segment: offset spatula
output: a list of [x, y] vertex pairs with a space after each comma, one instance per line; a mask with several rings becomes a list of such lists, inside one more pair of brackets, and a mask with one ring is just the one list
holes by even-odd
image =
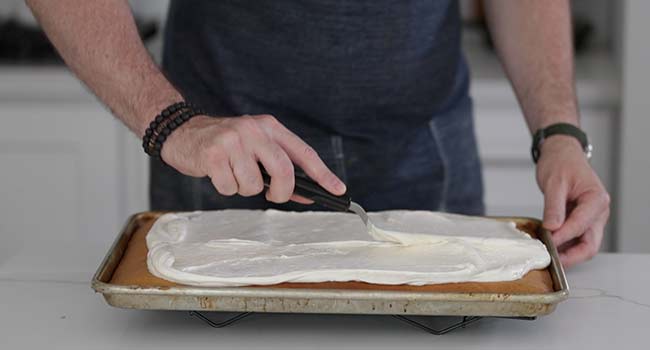
[[[320, 205], [333, 210], [346, 212], [350, 211], [356, 213], [363, 221], [366, 226], [369, 226], [369, 220], [366, 211], [358, 204], [352, 201], [350, 197], [347, 193], [339, 196], [333, 195], [310, 178], [302, 171], [295, 170], [295, 181], [294, 194], [298, 195], [311, 200]], [[265, 187], [269, 187], [271, 178], [262, 165], [260, 167]]]

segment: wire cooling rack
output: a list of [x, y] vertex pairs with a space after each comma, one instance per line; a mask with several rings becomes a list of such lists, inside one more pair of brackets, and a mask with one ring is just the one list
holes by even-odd
[[[468, 316], [460, 317], [460, 320], [452, 323], [445, 327], [437, 329], [408, 317], [400, 315], [390, 315], [394, 318], [409, 325], [420, 329], [434, 335], [442, 335], [467, 326], [483, 319], [492, 318], [503, 318], [523, 320], [533, 320], [537, 317], [496, 317]], [[206, 316], [205, 314], [197, 311], [190, 311], [189, 315], [198, 319], [204, 322], [211, 327], [216, 328], [223, 328], [232, 325], [241, 320], [254, 314], [253, 312], [244, 312], [220, 321], [215, 321]], [[458, 317], [452, 317], [456, 319]], [[439, 318], [439, 316], [434, 317]]]

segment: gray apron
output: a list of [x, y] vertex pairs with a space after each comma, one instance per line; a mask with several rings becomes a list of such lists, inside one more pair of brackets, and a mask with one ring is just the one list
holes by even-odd
[[[457, 1], [409, 0], [299, 0], [257, 1], [253, 0], [187, 1], [172, 0], [166, 29], [163, 69], [187, 100], [199, 105], [214, 116], [236, 116], [246, 114], [271, 114], [316, 149], [323, 160], [347, 185], [351, 196], [369, 210], [400, 209], [440, 210], [470, 214], [482, 214], [484, 210], [482, 180], [473, 125], [472, 103], [468, 95], [469, 73], [460, 48], [460, 23]], [[280, 205], [269, 203], [261, 196], [246, 198], [237, 196], [225, 197], [218, 194], [208, 179], [188, 177], [152, 159], [150, 202], [153, 210], [202, 210], [232, 208], [276, 208], [290, 210], [313, 210], [318, 208], [291, 203]]]

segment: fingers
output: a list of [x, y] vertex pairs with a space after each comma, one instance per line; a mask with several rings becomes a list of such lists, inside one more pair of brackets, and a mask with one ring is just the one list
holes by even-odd
[[586, 193], [577, 199], [577, 206], [571, 212], [567, 220], [557, 231], [553, 232], [552, 240], [557, 247], [572, 239], [580, 236], [588, 230], [594, 223], [608, 208], [608, 202], [599, 192], [593, 191]]
[[221, 158], [215, 159], [211, 170], [208, 176], [210, 177], [213, 185], [219, 193], [225, 196], [230, 196], [236, 194], [238, 191], [238, 184], [234, 176], [233, 171], [230, 165], [228, 158], [220, 157]]
[[267, 200], [278, 203], [283, 203], [290, 200], [305, 204], [312, 204], [310, 200], [293, 195], [295, 182], [294, 171], [294, 162], [302, 168], [311, 178], [333, 194], [343, 194], [346, 190], [345, 185], [327, 167], [314, 150], [298, 137], [283, 126], [272, 116], [263, 115], [259, 116], [244, 116], [236, 118], [225, 118], [218, 123], [213, 123], [201, 130], [208, 130], [204, 138], [210, 145], [205, 148], [203, 166], [218, 192], [228, 196], [237, 193], [243, 196], [253, 196], [263, 191], [264, 185], [259, 166], [260, 162], [272, 178], [266, 196]]
[[557, 186], [552, 186], [552, 188], [547, 188], [544, 192], [544, 212], [543, 225], [547, 230], [555, 231], [561, 227], [565, 220], [567, 196], [567, 189], [565, 184], [560, 184]]
[[560, 260], [563, 266], [566, 268], [572, 267], [580, 262], [585, 261], [589, 259], [590, 251], [590, 244], [586, 241], [581, 240], [577, 244], [572, 246], [562, 253], [560, 253]]
[[256, 155], [270, 176], [271, 180], [269, 188], [266, 194], [266, 199], [272, 202], [279, 203], [284, 203], [290, 199], [294, 190], [295, 181], [293, 164], [284, 150], [279, 146], [272, 142], [260, 142], [256, 151]]
[[315, 203], [311, 200], [295, 194], [293, 194], [290, 199], [292, 201], [302, 204], [309, 205]]
[[346, 191], [346, 185], [329, 169], [318, 155], [316, 151], [296, 135], [278, 123], [274, 127], [272, 137], [286, 152], [292, 161], [305, 171], [306, 174], [324, 188], [335, 195], [343, 195]]
[[264, 186], [260, 170], [254, 157], [254, 155], [247, 151], [239, 141], [238, 143], [229, 144], [228, 148], [230, 153], [230, 163], [234, 177], [238, 185], [238, 194], [242, 196], [247, 197], [259, 194], [263, 190]]
[[567, 268], [589, 259], [596, 255], [600, 247], [602, 240], [604, 228], [609, 215], [609, 210], [603, 215], [597, 219], [595, 223], [582, 235], [576, 244], [560, 251], [560, 262]]
[[264, 185], [259, 166], [257, 160], [261, 162], [271, 177], [271, 181], [266, 197], [269, 201], [280, 203], [288, 201], [293, 194], [294, 180], [292, 163], [282, 148], [272, 143], [261, 140], [257, 140], [253, 146], [246, 146], [235, 144], [229, 145], [229, 159], [214, 158], [212, 162], [211, 170], [209, 175], [216, 190], [223, 195], [229, 196], [237, 193], [242, 196], [247, 197], [257, 195], [263, 191]]

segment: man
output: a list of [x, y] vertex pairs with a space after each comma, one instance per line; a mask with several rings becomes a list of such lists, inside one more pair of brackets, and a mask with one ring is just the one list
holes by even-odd
[[[483, 214], [481, 175], [473, 129], [468, 70], [460, 49], [460, 24], [456, 0], [354, 1], [321, 0], [265, 1], [251, 0], [189, 1], [171, 0], [162, 71], [152, 61], [140, 41], [126, 0], [27, 0], [30, 7], [72, 71], [140, 138], [156, 114], [175, 102], [187, 100], [206, 110], [206, 115], [194, 117], [170, 134], [161, 150], [162, 161], [151, 161], [151, 204], [154, 209], [182, 210], [232, 208], [264, 208], [291, 200], [306, 203], [305, 199], [293, 196], [294, 164], [335, 195], [347, 192], [370, 211], [393, 208], [439, 210], [470, 214]], [[569, 0], [485, 1], [486, 14], [493, 39], [532, 132], [560, 123], [578, 125], [578, 111], [574, 89]], [[541, 145], [536, 178], [545, 197], [544, 226], [553, 231], [554, 243], [560, 247], [562, 263], [569, 266], [589, 258], [597, 252], [609, 213], [609, 196], [590, 166], [577, 139], [567, 134], [549, 136]], [[258, 162], [262, 163], [273, 179], [265, 196], [256, 196], [264, 190]], [[279, 206], [287, 210], [303, 207], [293, 202]]]

